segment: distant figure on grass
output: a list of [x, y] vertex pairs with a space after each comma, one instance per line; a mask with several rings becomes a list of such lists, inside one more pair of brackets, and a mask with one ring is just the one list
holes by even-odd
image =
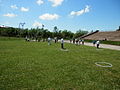
[[81, 40], [80, 38], [79, 40], [79, 45], [80, 45], [82, 41]]
[[80, 40], [82, 41], [82, 45], [84, 45], [84, 39]]
[[80, 40], [76, 39], [76, 45], [78, 45], [78, 41]]
[[25, 39], [26, 41], [30, 41], [30, 40], [26, 35]]
[[28, 38], [27, 39], [27, 35], [25, 38], [26, 42]]
[[49, 36], [48, 41], [48, 45], [51, 45], [51, 38]]
[[100, 42], [98, 39], [96, 42], [97, 48], [99, 48]]
[[57, 41], [57, 37], [54, 38], [56, 44]]
[[70, 39], [70, 44], [72, 41], [72, 39]]
[[64, 41], [62, 37], [61, 40], [61, 48], [64, 49]]
[[75, 44], [75, 38], [73, 38], [73, 44]]
[[91, 43], [93, 43], [93, 46], [95, 46], [96, 40], [95, 40]]

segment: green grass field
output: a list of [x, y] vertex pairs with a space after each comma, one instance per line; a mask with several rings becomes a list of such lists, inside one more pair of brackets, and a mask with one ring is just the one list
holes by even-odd
[[[54, 44], [56, 43], [52, 43], [52, 45], [48, 46], [47, 42], [25, 42], [25, 41], [21, 39], [11, 38], [1, 38], [0, 36], [0, 90], [120, 90], [120, 51], [111, 50], [107, 49], [96, 49], [95, 47], [83, 46], [78, 46], [71, 44], [69, 44], [65, 43], [65, 47], [69, 50], [68, 52], [62, 51], [60, 49], [60, 43]], [[95, 65], [95, 62], [106, 62], [110, 63], [114, 66], [112, 67], [100, 67]]]

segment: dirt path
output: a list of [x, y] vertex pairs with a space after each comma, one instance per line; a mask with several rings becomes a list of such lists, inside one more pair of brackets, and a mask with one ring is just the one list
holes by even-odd
[[[104, 48], [116, 50], [120, 50], [120, 46], [112, 45], [104, 44], [100, 44], [100, 48]], [[94, 46], [93, 45], [92, 43], [85, 42], [84, 45], [90, 46]], [[69, 41], [65, 40], [65, 42], [70, 43]]]

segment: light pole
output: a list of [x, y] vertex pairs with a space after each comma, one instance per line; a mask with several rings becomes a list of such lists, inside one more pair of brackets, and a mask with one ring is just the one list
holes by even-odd
[[25, 24], [25, 22], [23, 23], [19, 23], [19, 37], [21, 34], [21, 29], [23, 29]]
[[22, 27], [23, 30], [25, 23], [26, 22], [22, 23], [19, 23], [19, 29]]
[[44, 25], [42, 23], [42, 29], [44, 29]]

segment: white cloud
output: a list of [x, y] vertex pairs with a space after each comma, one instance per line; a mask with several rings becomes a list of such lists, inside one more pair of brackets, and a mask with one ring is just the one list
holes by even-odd
[[35, 2], [39, 5], [43, 4], [45, 2], [42, 0], [38, 0]]
[[17, 9], [19, 8], [15, 5], [14, 5], [9, 6], [13, 9]]
[[44, 20], [52, 20], [60, 18], [59, 17], [59, 15], [55, 14], [51, 14], [45, 13], [47, 14], [44, 14], [38, 17], [41, 19]]
[[47, 0], [53, 3], [52, 7], [53, 6], [54, 7], [61, 5], [64, 0]]
[[36, 21], [33, 23], [33, 27], [42, 27], [42, 24], [40, 22]]
[[84, 14], [84, 13], [88, 13], [90, 10], [90, 6], [86, 5], [87, 6], [83, 9], [79, 11], [73, 11], [69, 14], [73, 16], [78, 16]]
[[3, 16], [10, 17], [10, 18], [18, 16], [16, 14], [10, 13], [6, 13], [8, 14], [4, 14]]
[[29, 8], [21, 7], [21, 11], [25, 12], [29, 11]]
[[86, 6], [85, 10], [84, 8], [85, 13], [89, 12], [91, 10], [89, 8], [91, 7], [87, 5]]

